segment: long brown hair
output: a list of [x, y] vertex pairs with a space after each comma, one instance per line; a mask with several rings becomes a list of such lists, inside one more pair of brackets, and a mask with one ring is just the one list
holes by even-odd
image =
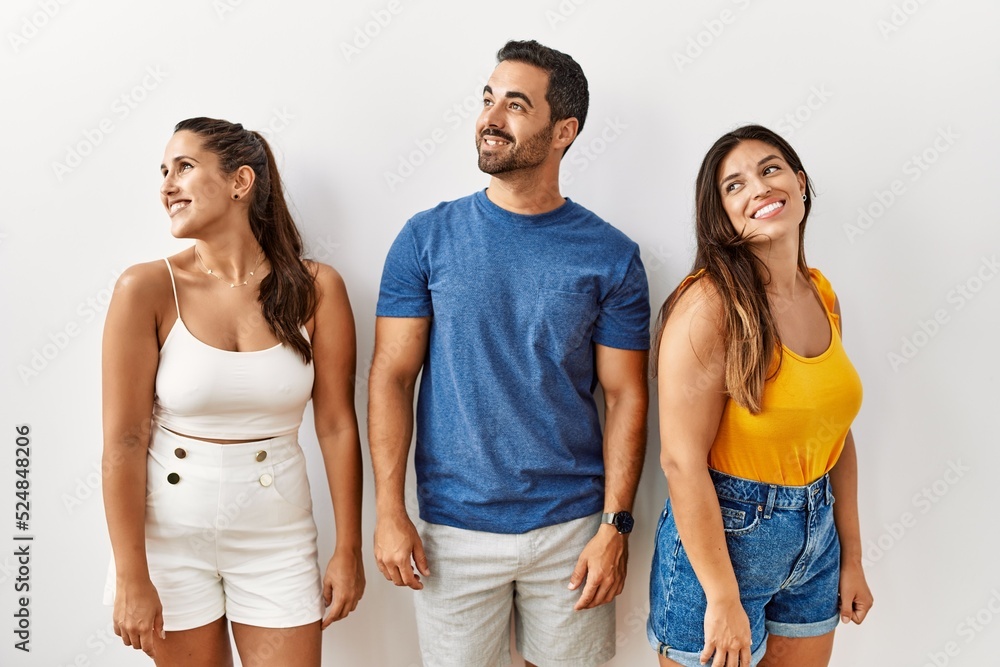
[[256, 177], [249, 208], [250, 228], [271, 266], [271, 271], [260, 283], [258, 297], [265, 319], [276, 338], [299, 353], [306, 364], [312, 360], [311, 346], [299, 329], [313, 315], [316, 307], [316, 290], [313, 278], [302, 260], [302, 240], [288, 208], [276, 163], [267, 141], [258, 132], [247, 130], [241, 125], [222, 120], [199, 117], [180, 121], [173, 131], [190, 131], [200, 136], [205, 149], [218, 156], [222, 171], [229, 176], [245, 165], [253, 169]]
[[[781, 358], [779, 354], [774, 369], [775, 351], [781, 342], [765, 290], [770, 278], [767, 267], [750, 248], [751, 237], [736, 232], [724, 209], [717, 181], [719, 165], [740, 142], [747, 140], [759, 140], [777, 149], [794, 172], [806, 172], [797, 154], [784, 139], [772, 131], [759, 125], [747, 125], [720, 137], [707, 153], [701, 165], [696, 182], [696, 225], [697, 247], [696, 256], [690, 275], [702, 270], [719, 292], [723, 308], [723, 336], [725, 348], [725, 388], [734, 401], [754, 414], [760, 413], [765, 381], [779, 371]], [[805, 275], [809, 275], [804, 252], [805, 228], [811, 208], [813, 188], [807, 174], [805, 209], [799, 228], [797, 269]], [[660, 309], [654, 338], [652, 368], [656, 370], [656, 358], [666, 320], [684, 289], [677, 287]]]

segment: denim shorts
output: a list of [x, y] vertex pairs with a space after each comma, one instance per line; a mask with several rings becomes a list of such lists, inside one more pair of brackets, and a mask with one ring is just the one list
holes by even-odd
[[[833, 494], [827, 474], [807, 486], [783, 486], [753, 481], [709, 470], [719, 499], [728, 550], [739, 586], [741, 602], [750, 620], [752, 665], [757, 665], [764, 655], [767, 636], [808, 637], [824, 635], [836, 628], [839, 619], [838, 602], [840, 559], [840, 545], [833, 518]], [[680, 539], [668, 499], [658, 524], [650, 583], [650, 614], [647, 624], [647, 636], [655, 651], [682, 665], [698, 667], [704, 644], [704, 620], [707, 603], [705, 593], [697, 578]]]

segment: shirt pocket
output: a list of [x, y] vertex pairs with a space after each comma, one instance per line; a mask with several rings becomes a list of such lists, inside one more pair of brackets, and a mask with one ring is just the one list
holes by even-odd
[[536, 300], [533, 320], [531, 324], [531, 339], [534, 346], [547, 352], [557, 360], [564, 359], [580, 349], [589, 347], [598, 311], [595, 297], [591, 294], [562, 291], [539, 287]]

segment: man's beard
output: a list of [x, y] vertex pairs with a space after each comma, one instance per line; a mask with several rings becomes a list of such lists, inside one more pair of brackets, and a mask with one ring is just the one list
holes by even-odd
[[506, 133], [498, 132], [492, 135], [510, 141], [510, 145], [499, 152], [484, 153], [484, 138], [491, 136], [489, 129], [485, 134], [478, 135], [476, 142], [479, 155], [478, 165], [481, 171], [491, 175], [495, 175], [538, 166], [547, 158], [550, 151], [553, 135], [554, 123], [549, 125], [527, 139], [522, 143], [515, 143], [512, 136]]

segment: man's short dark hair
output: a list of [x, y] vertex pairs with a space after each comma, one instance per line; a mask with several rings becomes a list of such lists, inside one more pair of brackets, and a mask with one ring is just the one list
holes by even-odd
[[554, 122], [568, 118], [576, 118], [578, 122], [578, 134], [583, 129], [589, 106], [589, 92], [587, 80], [580, 65], [569, 55], [545, 46], [535, 40], [521, 41], [511, 40], [500, 49], [497, 54], [498, 63], [506, 61], [526, 63], [546, 71], [549, 77], [546, 98], [551, 110], [550, 122]]

